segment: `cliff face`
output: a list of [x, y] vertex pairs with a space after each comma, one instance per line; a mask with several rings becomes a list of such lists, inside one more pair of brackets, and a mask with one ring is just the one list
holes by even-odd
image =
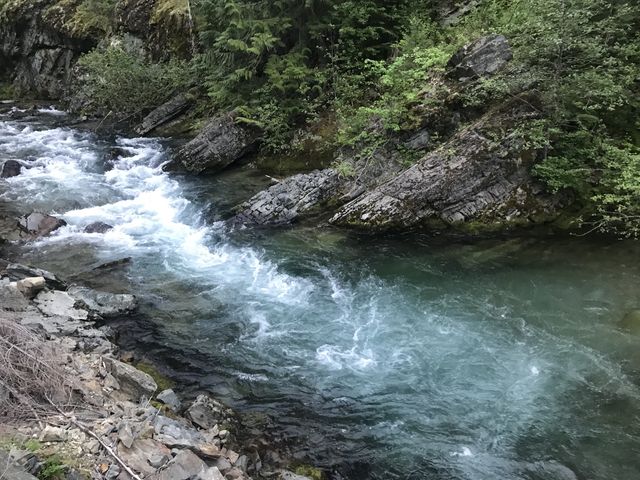
[[107, 44], [116, 39], [142, 55], [159, 60], [171, 55], [188, 56], [191, 52], [191, 28], [188, 12], [172, 10], [164, 0], [119, 0], [102, 11], [96, 10], [94, 5], [87, 0], [8, 0], [0, 9], [0, 80], [12, 84], [18, 95], [58, 100], [66, 96], [74, 78], [74, 66], [80, 55], [89, 51], [100, 44]]

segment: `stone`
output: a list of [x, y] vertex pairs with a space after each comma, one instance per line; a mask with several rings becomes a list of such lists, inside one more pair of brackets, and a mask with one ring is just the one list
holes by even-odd
[[0, 449], [0, 465], [3, 467], [0, 471], [5, 479], [10, 480], [38, 480], [38, 479], [23, 469], [14, 464], [14, 460], [4, 451]]
[[238, 212], [229, 222], [233, 224], [248, 225], [282, 225], [291, 223], [304, 214], [309, 212], [331, 198], [337, 196], [340, 188], [346, 181], [333, 169], [325, 169], [303, 174], [294, 175], [260, 192], [247, 201], [236, 208]]
[[240, 455], [234, 463], [235, 466], [245, 472], [247, 471], [249, 463], [249, 458], [245, 455]]
[[[226, 454], [226, 456], [229, 460], [231, 463], [235, 465], [239, 458], [239, 454], [236, 452], [232, 450], [228, 450]], [[226, 430], [222, 430], [225, 431], [226, 433]]]
[[193, 99], [188, 95], [182, 93], [173, 97], [149, 113], [142, 121], [141, 125], [135, 129], [139, 135], [146, 135], [162, 125], [167, 123], [172, 120], [181, 115], [189, 109], [193, 103]]
[[220, 457], [216, 462], [215, 466], [224, 474], [230, 470], [231, 470], [232, 466], [228, 459], [224, 457]]
[[226, 480], [224, 476], [217, 467], [214, 466], [209, 468], [205, 471], [200, 473], [197, 480]]
[[167, 464], [166, 468], [159, 472], [157, 476], [157, 480], [189, 480], [194, 478], [198, 478], [208, 470], [208, 468], [204, 461], [189, 450], [182, 450]]
[[209, 121], [197, 136], [182, 147], [175, 156], [175, 161], [187, 171], [198, 174], [205, 172], [211, 173], [219, 171], [233, 163], [255, 149], [257, 142], [257, 135], [247, 127], [237, 124], [233, 116], [229, 114], [225, 114], [216, 117]]
[[172, 411], [176, 412], [180, 410], [181, 403], [178, 397], [172, 389], [168, 389], [163, 391], [156, 396], [156, 399], [169, 407]]
[[124, 423], [119, 426], [118, 431], [118, 438], [121, 443], [127, 448], [131, 448], [132, 444], [133, 444], [134, 438], [131, 428], [128, 423]]
[[22, 217], [18, 220], [18, 224], [21, 229], [27, 233], [37, 237], [48, 235], [59, 228], [60, 228], [68, 224], [65, 221], [49, 215], [38, 212], [32, 213]]
[[72, 286], [67, 290], [67, 294], [77, 302], [81, 302], [91, 311], [96, 313], [104, 318], [108, 318], [131, 313], [137, 308], [138, 304], [137, 298], [133, 295], [127, 294], [117, 294], [95, 290], [89, 288], [77, 286]]
[[22, 165], [18, 161], [14, 160], [6, 160], [3, 165], [1, 171], [0, 178], [8, 178], [18, 176], [21, 172]]
[[152, 439], [141, 439], [137, 438], [133, 442], [130, 448], [126, 448], [123, 444], [118, 445], [118, 453], [125, 462], [129, 466], [136, 471], [142, 473], [146, 476], [152, 475], [156, 472], [157, 468], [150, 464], [149, 459], [158, 455], [170, 458], [171, 454], [170, 450], [160, 443]]
[[294, 473], [290, 471], [285, 470], [281, 470], [279, 473], [279, 480], [313, 480], [309, 477], [305, 476]]
[[513, 55], [507, 39], [502, 35], [490, 35], [478, 39], [462, 48], [452, 56], [447, 65], [448, 71], [447, 75], [460, 81], [493, 75], [512, 59]]
[[406, 147], [411, 150], [424, 150], [430, 145], [431, 137], [427, 130], [421, 130], [409, 138], [405, 143]]
[[166, 455], [155, 454], [150, 457], [149, 457], [148, 461], [151, 466], [155, 468], [160, 468], [166, 464], [170, 459], [170, 457]]
[[76, 300], [66, 292], [56, 291], [42, 291], [38, 293], [34, 300], [37, 307], [42, 313], [48, 316], [64, 317], [76, 320], [88, 320], [88, 314], [87, 310], [76, 308]]
[[229, 480], [236, 480], [241, 479], [244, 477], [244, 473], [238, 468], [234, 467], [226, 473], [225, 477]]
[[114, 227], [110, 225], [99, 221], [91, 223], [84, 228], [84, 233], [105, 233], [113, 228]]
[[59, 442], [64, 441], [66, 437], [65, 430], [59, 427], [49, 426], [51, 425], [46, 425], [42, 431], [39, 438], [43, 442]]
[[186, 412], [186, 416], [195, 424], [203, 429], [210, 429], [216, 426], [224, 416], [224, 406], [206, 395], [199, 395]]
[[67, 284], [54, 274], [45, 270], [17, 263], [10, 263], [9, 261], [2, 271], [0, 271], [0, 276], [6, 277], [13, 281], [18, 281], [25, 278], [38, 277], [44, 277], [47, 287], [56, 290], [67, 290]]
[[106, 480], [115, 480], [119, 476], [121, 472], [121, 468], [118, 465], [114, 463], [115, 464], [111, 464], [107, 470], [104, 475]]
[[130, 365], [111, 358], [105, 358], [104, 361], [108, 371], [112, 374], [120, 386], [120, 390], [126, 394], [130, 395], [134, 401], [138, 401], [141, 397], [150, 398], [154, 394], [157, 389], [157, 384], [150, 375], [137, 369]]
[[202, 456], [215, 459], [219, 458], [221, 454], [219, 448], [207, 440], [200, 432], [181, 423], [176, 420], [171, 419], [161, 416], [154, 418], [154, 424], [155, 432], [154, 439], [171, 448], [187, 448], [192, 450]]
[[45, 278], [40, 276], [38, 277], [30, 277], [17, 281], [16, 284], [17, 289], [26, 297], [30, 299], [34, 298], [39, 292], [45, 288], [46, 284]]

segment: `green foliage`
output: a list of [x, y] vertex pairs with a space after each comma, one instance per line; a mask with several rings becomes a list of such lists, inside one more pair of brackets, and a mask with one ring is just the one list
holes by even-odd
[[75, 10], [68, 24], [68, 26], [75, 35], [88, 36], [92, 34], [102, 35], [108, 33], [112, 30], [114, 21], [114, 15], [116, 0], [82, 0]]
[[54, 455], [47, 458], [42, 468], [38, 473], [37, 479], [41, 480], [61, 480], [65, 478], [68, 467], [58, 456]]
[[108, 111], [126, 114], [138, 114], [165, 101], [171, 93], [178, 89], [184, 88], [189, 83], [190, 71], [183, 62], [173, 60], [166, 63], [153, 63], [134, 54], [126, 52], [122, 48], [112, 46], [104, 50], [95, 50], [81, 57], [79, 62], [84, 74], [83, 90], [86, 95], [91, 99], [93, 106]]

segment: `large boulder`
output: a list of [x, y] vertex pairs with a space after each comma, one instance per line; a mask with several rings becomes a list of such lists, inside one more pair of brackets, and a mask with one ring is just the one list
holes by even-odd
[[326, 169], [305, 174], [299, 174], [287, 178], [259, 193], [238, 207], [239, 213], [232, 219], [232, 223], [255, 225], [279, 225], [291, 223], [302, 214], [308, 212], [338, 194], [338, 190], [344, 181], [334, 169]]
[[254, 149], [257, 143], [257, 135], [249, 128], [236, 123], [232, 115], [227, 114], [216, 117], [207, 124], [196, 137], [183, 146], [176, 155], [176, 160], [183, 168], [192, 173], [215, 172], [221, 170], [241, 158]]
[[84, 233], [105, 233], [114, 227], [101, 221], [97, 221], [91, 223], [84, 228]]
[[[452, 226], [464, 230], [491, 230], [538, 223], [552, 219], [561, 199], [546, 195], [530, 175], [530, 169], [536, 158], [535, 152], [527, 151], [517, 136], [504, 133], [521, 117], [532, 113], [515, 108], [505, 112], [488, 114], [475, 124], [458, 132], [450, 142], [429, 153], [412, 166], [396, 176], [343, 206], [329, 221], [334, 224], [363, 228], [370, 231], [403, 230], [418, 227], [446, 228]], [[503, 136], [499, 141], [494, 140], [498, 134]]]
[[44, 213], [35, 212], [24, 216], [19, 219], [18, 222], [19, 227], [26, 233], [36, 237], [45, 236], [51, 233], [61, 227], [68, 224], [63, 220]]
[[512, 59], [513, 55], [507, 39], [502, 35], [490, 35], [481, 38], [465, 46], [455, 53], [449, 61], [447, 65], [449, 77], [459, 80], [463, 80], [489, 76], [494, 74]]
[[110, 373], [118, 382], [121, 391], [131, 397], [134, 401], [138, 401], [141, 397], [150, 398], [157, 391], [157, 384], [150, 375], [137, 369], [130, 365], [111, 358], [105, 358], [105, 364]]

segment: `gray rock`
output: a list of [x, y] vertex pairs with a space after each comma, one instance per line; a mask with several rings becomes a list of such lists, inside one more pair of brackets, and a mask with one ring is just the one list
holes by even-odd
[[513, 55], [507, 40], [503, 35], [490, 35], [480, 38], [465, 46], [453, 55], [447, 65], [449, 76], [458, 80], [462, 80], [493, 75], [512, 59]]
[[185, 425], [177, 421], [159, 415], [154, 421], [154, 426], [155, 432], [154, 439], [171, 448], [187, 448], [205, 457], [216, 459], [220, 457], [220, 449], [213, 444], [207, 441], [204, 435], [196, 430]]
[[141, 135], [146, 135], [158, 127], [169, 122], [185, 112], [190, 108], [193, 102], [189, 96], [181, 93], [173, 97], [166, 102], [149, 113], [143, 120], [140, 126], [136, 128], [136, 132]]
[[65, 221], [49, 215], [38, 212], [35, 212], [22, 217], [18, 220], [18, 224], [21, 229], [27, 233], [36, 237], [48, 235], [59, 228], [66, 225]]
[[245, 455], [240, 455], [236, 461], [234, 463], [235, 466], [240, 469], [244, 472], [246, 472], [248, 467], [249, 461], [248, 457]]
[[77, 302], [81, 302], [89, 310], [96, 313], [102, 317], [107, 318], [132, 313], [137, 307], [138, 303], [135, 295], [125, 294], [116, 294], [94, 290], [89, 288], [77, 286], [72, 286], [67, 291], [68, 295]]
[[198, 475], [198, 480], [226, 480], [225, 478], [218, 468], [214, 466], [209, 468], [205, 471], [200, 473], [199, 477]]
[[299, 475], [290, 471], [285, 470], [281, 470], [279, 473], [279, 480], [312, 480], [310, 477]]
[[62, 317], [68, 318], [74, 320], [88, 320], [88, 312], [84, 309], [76, 308], [76, 300], [66, 292], [56, 291], [42, 291], [35, 297], [34, 301], [38, 309], [47, 316]]
[[244, 156], [255, 148], [257, 141], [257, 135], [246, 127], [237, 124], [232, 115], [222, 115], [212, 119], [201, 131], [196, 137], [182, 147], [176, 155], [176, 161], [186, 170], [193, 173], [214, 172], [221, 170]]
[[406, 147], [412, 150], [423, 150], [427, 148], [430, 144], [431, 136], [427, 130], [421, 130], [415, 134], [404, 143]]
[[106, 473], [105, 474], [105, 479], [108, 480], [115, 480], [119, 476], [121, 472], [121, 468], [116, 464], [115, 463], [110, 465]]
[[158, 473], [157, 480], [188, 480], [201, 477], [208, 469], [207, 465], [197, 456], [189, 450], [181, 450], [162, 471]]
[[232, 465], [227, 458], [221, 457], [216, 462], [215, 466], [224, 474], [230, 470], [231, 470], [232, 466]]
[[300, 174], [289, 177], [282, 181], [259, 193], [237, 208], [239, 212], [230, 222], [237, 224], [260, 225], [280, 225], [290, 223], [303, 214], [312, 210], [339, 193], [339, 189], [345, 182], [334, 169], [327, 169], [304, 174]]
[[43, 442], [60, 442], [65, 440], [65, 431], [63, 428], [46, 425], [42, 431], [39, 438]]
[[0, 178], [8, 178], [18, 176], [21, 172], [22, 165], [18, 161], [14, 160], [6, 160], [3, 165], [1, 171]]
[[0, 465], [2, 465], [2, 472], [4, 476], [7, 480], [38, 480], [37, 478], [27, 472], [22, 468], [15, 464], [6, 452], [0, 449]]
[[561, 198], [543, 194], [530, 175], [531, 160], [523, 161], [522, 145], [506, 134], [498, 143], [490, 138], [493, 131], [507, 131], [518, 117], [519, 112], [508, 112], [500, 115], [489, 113], [478, 123], [461, 131], [446, 145], [429, 153], [415, 164], [398, 175], [345, 205], [330, 219], [330, 223], [376, 231], [401, 230], [427, 225], [433, 228], [463, 227], [467, 223], [475, 221], [477, 226], [481, 224], [491, 228], [506, 228], [510, 225], [528, 225], [547, 220], [554, 215]]
[[142, 397], [150, 398], [157, 389], [157, 385], [151, 376], [146, 373], [139, 370], [132, 366], [111, 358], [105, 358], [104, 360], [108, 370], [119, 383], [121, 391], [131, 396], [134, 401], [138, 401]]
[[196, 425], [206, 430], [211, 429], [223, 420], [225, 407], [220, 403], [206, 395], [199, 395], [186, 412], [186, 417], [190, 419]]
[[152, 439], [148, 438], [142, 439], [139, 438], [134, 440], [130, 448], [126, 448], [123, 444], [118, 444], [118, 453], [125, 462], [129, 466], [136, 471], [141, 473], [148, 477], [156, 473], [157, 467], [153, 466], [149, 460], [153, 457], [158, 456], [164, 456], [170, 459], [171, 451], [162, 444]]
[[172, 389], [168, 389], [163, 391], [156, 396], [156, 399], [169, 407], [172, 411], [176, 412], [180, 410], [181, 403], [178, 397]]
[[155, 468], [159, 468], [165, 465], [170, 459], [170, 457], [166, 455], [157, 454], [151, 455], [148, 460], [148, 462], [151, 466]]
[[54, 274], [45, 270], [16, 263], [8, 263], [0, 273], [0, 276], [8, 278], [13, 281], [18, 281], [25, 278], [36, 277], [44, 277], [47, 287], [57, 290], [67, 290], [67, 284]]
[[134, 438], [131, 428], [128, 423], [125, 422], [120, 425], [118, 429], [118, 438], [123, 445], [127, 448], [131, 448], [132, 444], [133, 444]]
[[85, 227], [84, 230], [85, 233], [105, 233], [113, 228], [111, 225], [98, 221], [90, 224]]

